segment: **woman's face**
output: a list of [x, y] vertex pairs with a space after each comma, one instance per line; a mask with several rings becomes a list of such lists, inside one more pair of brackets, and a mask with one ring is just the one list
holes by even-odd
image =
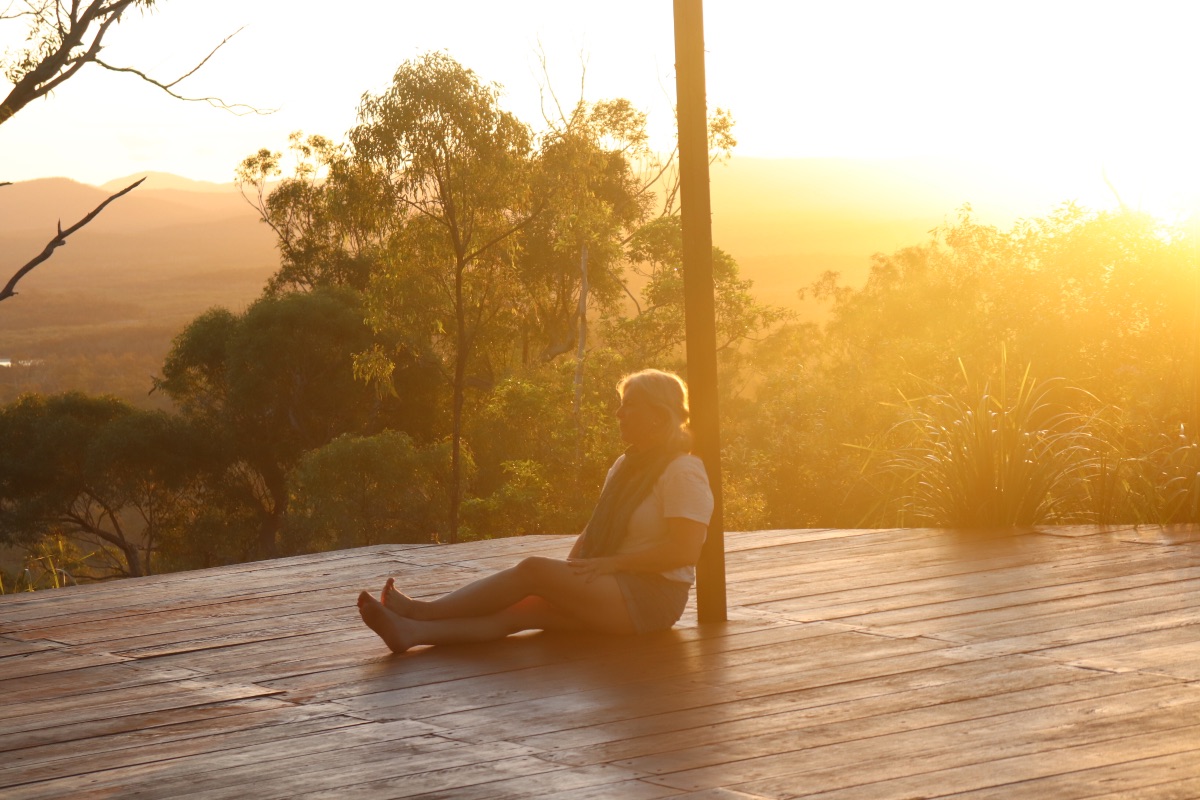
[[663, 410], [652, 405], [637, 391], [627, 391], [622, 398], [622, 402], [617, 411], [617, 415], [622, 439], [633, 447], [654, 445], [665, 436], [666, 431], [667, 415]]

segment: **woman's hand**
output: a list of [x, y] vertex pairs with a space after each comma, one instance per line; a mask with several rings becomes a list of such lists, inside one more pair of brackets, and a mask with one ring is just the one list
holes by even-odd
[[575, 575], [583, 577], [586, 582], [590, 582], [598, 576], [612, 574], [619, 571], [617, 559], [613, 557], [600, 557], [596, 558], [568, 558], [567, 563]]

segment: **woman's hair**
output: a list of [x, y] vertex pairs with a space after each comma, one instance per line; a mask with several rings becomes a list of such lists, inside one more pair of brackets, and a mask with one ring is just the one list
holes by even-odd
[[617, 384], [617, 392], [623, 400], [631, 391], [655, 407], [666, 413], [670, 430], [667, 442], [685, 450], [690, 450], [692, 445], [692, 437], [689, 426], [689, 409], [687, 384], [679, 376], [671, 372], [654, 369], [646, 369], [624, 376]]

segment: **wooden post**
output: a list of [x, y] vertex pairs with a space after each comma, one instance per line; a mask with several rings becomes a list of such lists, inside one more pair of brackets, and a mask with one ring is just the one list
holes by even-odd
[[692, 421], [697, 453], [705, 463], [716, 503], [697, 571], [698, 618], [701, 623], [722, 622], [727, 620], [721, 480], [714, 286], [712, 266], [712, 246], [702, 0], [674, 0], [674, 21], [677, 83], [677, 103], [687, 367]]

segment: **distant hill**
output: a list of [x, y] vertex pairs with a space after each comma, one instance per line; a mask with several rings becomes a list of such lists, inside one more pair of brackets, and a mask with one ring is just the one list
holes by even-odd
[[[46, 246], [59, 223], [70, 226], [114, 192], [145, 176], [146, 183], [114, 203], [18, 285], [18, 296], [0, 303], [0, 358], [36, 360], [40, 366], [22, 377], [15, 368], [0, 373], [0, 404], [25, 391], [57, 391], [72, 388], [115, 393], [141, 404], [163, 402], [159, 395], [146, 394], [173, 337], [198, 314], [217, 304], [239, 311], [255, 299], [279, 264], [274, 237], [232, 185], [195, 181], [163, 173], [133, 175], [95, 187], [60, 178], [30, 181], [0, 188], [0, 282]], [[796, 308], [811, 319], [825, 313], [820, 307], [799, 305], [796, 294], [827, 270], [839, 271], [852, 286], [865, 278], [872, 254], [921, 243], [965, 202], [971, 202], [980, 220], [1007, 226], [1022, 210], [1014, 200], [1023, 189], [1002, 176], [981, 177], [945, 161], [772, 160], [738, 158], [712, 169], [713, 242], [732, 255], [763, 301]]]
[[1006, 227], [1019, 216], [1048, 211], [1053, 205], [1047, 198], [1045, 208], [1031, 207], [1029, 190], [1008, 175], [980, 173], [979, 168], [943, 159], [758, 159], [734, 157], [728, 164], [712, 166], [711, 179], [714, 243], [736, 259], [744, 276], [753, 279], [758, 296], [775, 304], [795, 306], [797, 290], [807, 286], [828, 269], [841, 273], [846, 284], [857, 285], [865, 279], [872, 255], [926, 242], [931, 230], [954, 218], [958, 209], [969, 202], [978, 220]]
[[[140, 406], [165, 407], [166, 397], [148, 392], [173, 339], [191, 319], [214, 305], [240, 310], [254, 300], [279, 263], [273, 235], [258, 219], [257, 213], [231, 188], [153, 176], [143, 185], [113, 203], [17, 285], [18, 295], [0, 303], [0, 357], [31, 365], [0, 370], [0, 405], [28, 391], [47, 393], [76, 389], [94, 393], [111, 393]], [[114, 192], [134, 181], [115, 181], [116, 188], [99, 188], [60, 178], [23, 182], [0, 189], [0, 282], [42, 250], [55, 233], [57, 224], [72, 225]]]
[[194, 192], [205, 192], [228, 193], [237, 192], [236, 187], [231, 183], [220, 184], [211, 182], [199, 181], [163, 172], [143, 172], [115, 179], [103, 184], [98, 188], [110, 192], [118, 191], [138, 180], [145, 178], [144, 189], [167, 189]]
[[[192, 191], [175, 187], [157, 188], [149, 181], [115, 201], [79, 235], [94, 231], [127, 234], [184, 224], [219, 224], [232, 219], [257, 220], [257, 214], [232, 187], [222, 191]], [[0, 236], [36, 234], [47, 238], [54, 233], [56, 223], [61, 221], [64, 227], [73, 224], [115, 192], [133, 181], [111, 190], [87, 185], [63, 178], [52, 178], [17, 183], [0, 190]]]
[[[948, 160], [736, 159], [712, 169], [713, 242], [735, 257], [764, 300], [794, 305], [797, 290], [812, 283], [824, 270], [840, 271], [849, 284], [863, 280], [873, 254], [924, 242], [929, 233], [969, 201], [980, 219], [1007, 225], [1023, 210], [1015, 199], [1024, 190], [999, 173], [981, 177]], [[234, 187], [154, 172], [131, 175], [95, 187], [60, 178], [23, 182], [0, 190], [0, 260], [15, 265], [42, 248], [59, 222], [71, 225], [112, 193], [145, 176], [147, 182], [113, 204], [54, 257], [52, 268], [43, 267], [25, 279], [23, 289], [62, 288], [64, 279], [97, 291], [104, 284], [121, 284], [128, 274], [246, 270], [265, 280], [277, 263], [272, 235]]]
[[[274, 236], [236, 191], [182, 190], [167, 180], [159, 190], [149, 182], [113, 203], [17, 285], [18, 295], [0, 304], [0, 331], [10, 332], [0, 342], [37, 339], [35, 329], [55, 330], [81, 325], [98, 316], [109, 321], [114, 312], [82, 309], [119, 309], [125, 325], [149, 323], [179, 326], [214, 304], [242, 308], [260, 294], [263, 284], [279, 265]], [[59, 178], [22, 182], [0, 189], [0, 272], [3, 280], [44, 248], [59, 224], [72, 225], [111, 195], [112, 191]], [[61, 308], [76, 308], [78, 313], [62, 315]], [[54, 297], [54, 301], [36, 302], [37, 296]]]

